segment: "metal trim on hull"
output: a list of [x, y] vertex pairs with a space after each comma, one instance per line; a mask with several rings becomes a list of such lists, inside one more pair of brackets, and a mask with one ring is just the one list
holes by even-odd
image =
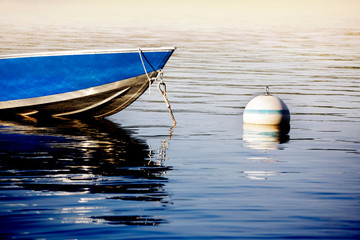
[[95, 108], [104, 104], [107, 102], [108, 102], [117, 97], [125, 92], [130, 89], [130, 87], [116, 93], [105, 99], [99, 102], [93, 104], [87, 107], [73, 111], [69, 112], [61, 113], [52, 115], [56, 117], [60, 116], [63, 116], [77, 114], [88, 111], [89, 110]]
[[5, 101], [0, 102], [0, 110], [4, 109], [8, 109], [22, 107], [26, 107], [44, 104], [52, 103], [56, 102], [65, 101], [77, 98], [84, 97], [104, 92], [110, 91], [114, 89], [118, 89], [125, 85], [128, 80], [122, 80], [112, 83], [106, 84], [99, 86], [89, 88], [76, 91], [59, 94], [52, 95], [40, 97], [31, 98], [15, 100]]
[[[4, 55], [0, 55], [0, 59], [18, 58], [31, 57], [51, 56], [55, 56], [76, 55], [102, 54], [113, 53], [121, 53], [138, 52], [139, 48], [135, 49], [114, 49], [92, 50], [86, 50], [66, 51], [48, 52], [32, 53], [12, 54]], [[156, 48], [141, 48], [139, 49], [143, 52], [154, 51], [169, 51], [173, 52], [177, 49], [174, 47], [158, 47]]]
[[[6, 114], [13, 114], [30, 115], [35, 114], [55, 116], [67, 116], [88, 115], [92, 117], [105, 117], [120, 111], [129, 105], [145, 92], [149, 85], [149, 81], [146, 75], [142, 75], [140, 76], [116, 82], [73, 92], [29, 99], [16, 100], [4, 102], [0, 102], [0, 112], [3, 117]], [[154, 72], [150, 74], [153, 76], [158, 72]]]

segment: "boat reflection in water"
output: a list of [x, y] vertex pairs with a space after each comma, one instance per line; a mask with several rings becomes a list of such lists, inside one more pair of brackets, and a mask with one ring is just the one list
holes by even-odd
[[245, 146], [253, 149], [264, 150], [276, 150], [281, 149], [279, 144], [285, 143], [289, 141], [289, 136], [288, 134], [290, 130], [290, 125], [282, 126], [275, 125], [249, 124], [244, 123], [243, 128], [243, 139], [245, 142]]
[[[0, 165], [1, 183], [0, 187], [1, 195], [0, 200], [6, 203], [17, 203], [35, 200], [30, 195], [34, 196], [34, 192], [40, 194], [46, 192], [52, 194], [55, 201], [62, 201], [66, 195], [78, 194], [83, 198], [99, 198], [104, 200], [98, 205], [104, 208], [108, 201], [122, 201], [116, 207], [121, 209], [114, 210], [110, 208], [103, 212], [94, 206], [95, 211], [89, 211], [81, 216], [82, 222], [90, 222], [132, 225], [155, 225], [167, 222], [163, 219], [149, 215], [137, 215], [138, 210], [130, 211], [125, 204], [130, 201], [153, 202], [166, 205], [169, 197], [164, 188], [167, 179], [164, 174], [172, 168], [165, 166], [161, 160], [153, 161], [150, 155], [151, 151], [145, 141], [133, 138], [130, 131], [122, 128], [114, 123], [107, 120], [88, 120], [90, 121], [52, 119], [42, 122], [14, 121], [0, 121]], [[16, 217], [12, 218], [10, 213], [20, 212], [23, 210], [14, 208], [0, 210], [2, 219], [1, 224], [16, 225]], [[79, 216], [65, 216], [69, 219], [74, 218], [73, 222], [79, 222]], [[60, 211], [54, 210], [54, 216]], [[76, 202], [74, 208], [80, 203]], [[52, 211], [47, 210], [47, 215]], [[31, 194], [27, 195], [30, 189]]]

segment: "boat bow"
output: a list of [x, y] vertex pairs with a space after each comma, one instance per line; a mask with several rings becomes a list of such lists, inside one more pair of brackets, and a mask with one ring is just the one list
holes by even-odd
[[140, 96], [163, 68], [176, 48], [141, 48], [143, 49], [119, 50], [77, 51], [14, 55], [0, 56], [0, 116], [11, 114], [21, 114], [25, 115], [38, 114], [57, 116], [81, 116], [104, 117], [115, 113], [125, 108]]

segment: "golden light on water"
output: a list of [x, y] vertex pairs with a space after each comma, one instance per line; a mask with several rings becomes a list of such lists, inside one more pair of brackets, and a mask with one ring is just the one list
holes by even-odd
[[[290, 32], [294, 34], [308, 32], [316, 33], [324, 29], [332, 29], [345, 23], [354, 28], [346, 31], [356, 35], [360, 32], [358, 28], [360, 20], [360, 1], [354, 0], [202, 0], [198, 1], [192, 0], [155, 0], [151, 1], [139, 0], [50, 0], [0, 0], [0, 53], [14, 53], [28, 51], [100, 48], [120, 48], [138, 46], [165, 46], [172, 45], [181, 46], [190, 39], [195, 42], [202, 44], [212, 38], [216, 38], [223, 33], [237, 33], [243, 36], [247, 33], [256, 34], [267, 33], [267, 40], [271, 41], [280, 35], [285, 36]], [[59, 42], [64, 42], [59, 49]], [[320, 38], [328, 38], [324, 34]]]
[[233, 25], [240, 24], [248, 24], [260, 22], [266, 24], [279, 21], [285, 23], [293, 20], [306, 21], [322, 18], [356, 17], [360, 11], [360, 1], [354, 0], [221, 0], [203, 0], [197, 1], [183, 0], [179, 1], [155, 0], [151, 1], [139, 0], [124, 1], [110, 0], [105, 1], [97, 0], [90, 1], [84, 0], [71, 1], [67, 0], [55, 0], [51, 1], [39, 0], [16, 1], [10, 0], [0, 0], [0, 23], [43, 24], [93, 24], [97, 25], [110, 24], [125, 24], [140, 25], [173, 26], [186, 25], [195, 27], [200, 25], [217, 26], [225, 24]]

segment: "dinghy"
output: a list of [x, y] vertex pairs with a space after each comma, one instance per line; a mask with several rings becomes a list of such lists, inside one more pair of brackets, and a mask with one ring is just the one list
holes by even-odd
[[32, 116], [39, 115], [73, 117], [93, 117], [97, 118], [111, 115], [120, 111], [128, 106], [144, 93], [151, 83], [159, 78], [165, 65], [176, 48], [149, 48], [126, 50], [75, 51], [16, 55], [6, 55], [0, 56], [0, 117], [16, 114]]

